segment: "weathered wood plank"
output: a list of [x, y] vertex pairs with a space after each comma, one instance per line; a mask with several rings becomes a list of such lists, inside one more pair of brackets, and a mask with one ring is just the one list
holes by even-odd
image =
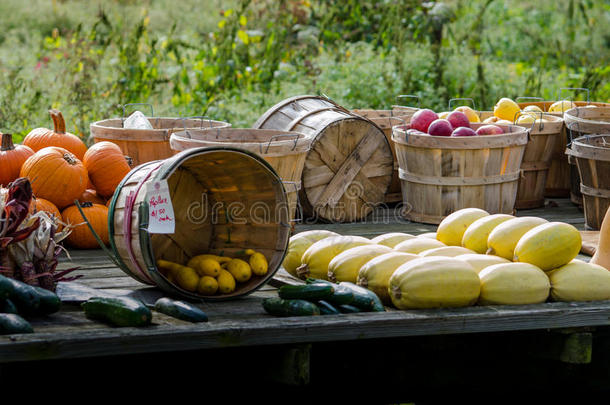
[[[610, 325], [610, 303], [604, 302], [578, 303], [549, 303], [537, 305], [504, 307], [475, 307], [446, 310], [390, 311], [382, 313], [363, 313], [332, 316], [296, 317], [278, 318], [264, 315], [256, 298], [250, 297], [250, 304], [241, 307], [258, 308], [258, 316], [251, 316], [238, 320], [210, 315], [210, 322], [201, 324], [165, 326], [161, 325], [139, 328], [114, 328], [102, 327], [90, 330], [69, 330], [64, 333], [41, 333], [6, 336], [0, 337], [0, 362], [104, 356], [133, 353], [141, 353], [285, 344], [323, 342], [362, 339], [507, 331], [532, 330], [601, 325]], [[208, 304], [210, 308], [224, 308], [223, 303]]]

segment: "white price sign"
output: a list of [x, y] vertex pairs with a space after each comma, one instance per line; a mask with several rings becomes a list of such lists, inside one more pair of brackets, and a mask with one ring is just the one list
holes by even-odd
[[146, 200], [149, 208], [148, 227], [147, 232], [157, 234], [171, 234], [175, 232], [175, 219], [173, 207], [169, 191], [167, 180], [160, 180], [147, 184]]

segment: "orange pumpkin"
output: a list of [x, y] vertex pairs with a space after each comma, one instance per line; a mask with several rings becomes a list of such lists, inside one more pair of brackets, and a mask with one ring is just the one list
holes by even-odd
[[[51, 202], [47, 200], [40, 198], [33, 198], [30, 207], [30, 212], [33, 213], [43, 211], [47, 213], [53, 217], [61, 221], [62, 220], [62, 216], [58, 208]], [[62, 231], [63, 225], [59, 222], [57, 222], [58, 227], [57, 228], [57, 232]]]
[[[73, 225], [72, 231], [66, 240], [67, 244], [72, 247], [80, 249], [92, 249], [101, 248], [78, 209], [77, 205], [72, 205], [62, 210], [62, 216], [64, 223]], [[86, 202], [81, 204], [83, 212], [87, 220], [100, 238], [106, 246], [109, 242], [108, 223], [108, 209], [103, 205]]]
[[19, 177], [21, 167], [28, 157], [32, 156], [34, 153], [32, 149], [24, 145], [13, 145], [12, 134], [2, 134], [0, 150], [0, 186], [6, 186], [17, 178]]
[[53, 146], [64, 148], [73, 154], [80, 160], [82, 160], [87, 149], [86, 145], [78, 136], [66, 132], [66, 128], [65, 121], [61, 112], [52, 108], [49, 112], [54, 124], [54, 129], [42, 128], [33, 129], [24, 139], [23, 144], [29, 147], [35, 152], [40, 150], [46, 147]]
[[82, 195], [86, 188], [87, 182], [87, 172], [82, 162], [65, 149], [58, 147], [48, 147], [42, 149], [31, 156], [25, 161], [21, 169], [20, 176], [30, 179], [33, 192], [37, 197], [49, 200], [57, 206], [60, 210], [71, 204]]
[[116, 188], [124, 177], [129, 173], [130, 169], [129, 165], [122, 151], [116, 144], [106, 141], [102, 141], [91, 146], [85, 154], [83, 162], [88, 172], [92, 183], [100, 196], [107, 198], [113, 195]]
[[89, 202], [97, 204], [105, 205], [105, 200], [97, 194], [96, 190], [88, 188], [85, 191], [79, 198], [78, 200], [81, 204], [85, 202]]

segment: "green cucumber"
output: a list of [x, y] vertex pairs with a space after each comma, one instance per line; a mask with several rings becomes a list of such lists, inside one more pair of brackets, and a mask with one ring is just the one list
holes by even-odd
[[316, 305], [319, 307], [321, 315], [331, 315], [340, 314], [341, 312], [330, 303], [326, 301], [322, 300], [316, 302]]
[[350, 288], [354, 294], [360, 293], [363, 295], [368, 295], [372, 301], [372, 306], [367, 310], [374, 312], [385, 312], [385, 308], [380, 298], [372, 291], [368, 289], [353, 283], [349, 282], [342, 282], [341, 285], [344, 285]]
[[262, 305], [266, 312], [272, 315], [279, 316], [301, 316], [320, 315], [321, 311], [315, 304], [309, 301], [301, 299], [264, 298], [262, 302]]
[[334, 305], [351, 304], [354, 299], [354, 295], [350, 288], [325, 280], [310, 278], [306, 279], [306, 283], [310, 285], [329, 285], [333, 287], [335, 291], [334, 291], [333, 295], [325, 299], [325, 300]]
[[0, 301], [0, 313], [5, 313], [18, 314], [18, 309], [10, 299], [5, 299], [4, 301]]
[[364, 311], [360, 308], [353, 305], [346, 304], [344, 305], [340, 305], [337, 307], [338, 309], [341, 313], [357, 313], [362, 312]]
[[2, 275], [0, 275], [0, 301], [9, 298], [13, 290], [13, 285], [9, 278], [6, 277]]
[[90, 319], [103, 321], [116, 326], [139, 326], [150, 325], [152, 318], [152, 314], [149, 308], [142, 302], [136, 299], [125, 297], [93, 297], [82, 304], [86, 317]]
[[283, 299], [299, 299], [316, 301], [326, 299], [334, 294], [334, 288], [332, 285], [316, 284], [303, 284], [301, 285], [284, 285], [279, 288], [278, 293], [279, 297]]
[[32, 315], [36, 314], [40, 306], [40, 296], [34, 287], [18, 280], [7, 278], [7, 279], [11, 285], [11, 290], [8, 298], [14, 303], [17, 308], [19, 313], [23, 315]]
[[349, 289], [353, 294], [354, 298], [350, 305], [360, 308], [363, 311], [371, 311], [374, 306], [374, 302], [372, 297], [366, 292], [364, 288], [348, 282], [342, 282], [338, 284]]
[[0, 335], [16, 334], [27, 333], [32, 333], [34, 332], [31, 324], [19, 315], [10, 313], [0, 313]]
[[40, 305], [36, 311], [36, 315], [48, 315], [59, 311], [61, 305], [61, 301], [57, 295], [53, 292], [38, 286], [33, 286], [34, 290], [36, 291], [39, 296], [40, 300]]
[[195, 323], [202, 322], [207, 322], [208, 320], [207, 314], [197, 307], [193, 305], [180, 301], [173, 300], [166, 297], [158, 299], [155, 303], [154, 308], [156, 311], [175, 318]]

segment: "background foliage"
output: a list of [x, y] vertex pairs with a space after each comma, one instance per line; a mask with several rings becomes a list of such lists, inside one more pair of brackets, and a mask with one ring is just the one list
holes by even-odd
[[287, 96], [324, 93], [348, 108], [389, 108], [400, 94], [418, 95], [420, 105], [443, 111], [451, 98], [472, 98], [478, 110], [489, 110], [500, 97], [585, 98], [588, 93], [564, 88], [588, 88], [591, 101], [610, 100], [610, 3], [602, 0], [541, 0], [537, 1], [457, 0], [424, 3], [413, 0], [222, 0], [150, 0], [146, 1], [126, 0], [85, 1], [74, 0], [2, 0], [0, 8], [0, 131], [24, 135], [36, 127], [52, 125], [46, 111], [52, 106], [63, 110], [69, 130], [87, 139], [91, 122], [123, 114], [120, 105], [128, 103], [151, 103], [157, 116], [186, 116], [203, 115], [231, 122], [236, 127], [251, 126], [266, 109]]

